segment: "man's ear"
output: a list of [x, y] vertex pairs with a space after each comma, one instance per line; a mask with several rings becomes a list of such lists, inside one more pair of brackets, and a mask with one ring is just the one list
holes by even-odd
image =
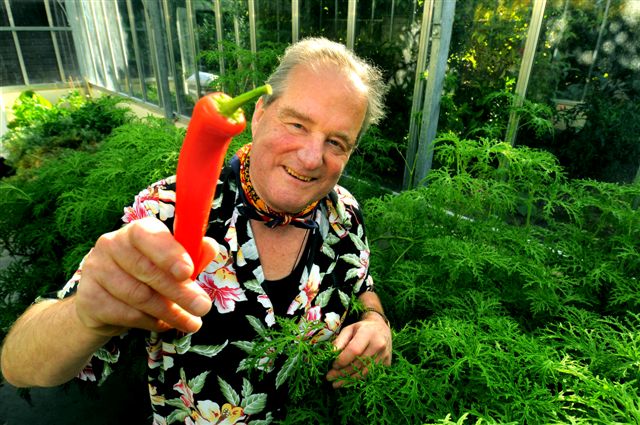
[[263, 99], [261, 96], [256, 103], [254, 111], [252, 117], [251, 126], [252, 130], [252, 134], [253, 136], [254, 131], [262, 117], [264, 113], [264, 110]]

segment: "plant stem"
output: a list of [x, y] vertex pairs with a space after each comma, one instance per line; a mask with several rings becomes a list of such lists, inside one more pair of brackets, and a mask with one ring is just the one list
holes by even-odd
[[231, 117], [242, 105], [256, 98], [265, 94], [272, 94], [272, 87], [268, 84], [266, 84], [257, 88], [237, 96], [229, 100], [223, 99], [218, 100], [218, 109], [221, 114], [227, 117]]

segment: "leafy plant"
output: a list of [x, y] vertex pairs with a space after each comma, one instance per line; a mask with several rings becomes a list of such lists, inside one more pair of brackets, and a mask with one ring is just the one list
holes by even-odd
[[54, 106], [41, 96], [32, 91], [24, 91], [13, 106], [15, 119], [7, 125], [12, 130], [3, 137], [3, 145], [7, 153], [7, 163], [16, 168], [26, 168], [37, 166], [47, 157], [55, 157], [60, 150], [67, 149], [91, 150], [115, 128], [127, 122], [131, 117], [129, 109], [121, 106], [123, 99], [106, 95], [96, 99], [91, 99], [82, 95], [76, 90], [62, 97]]
[[260, 54], [255, 54], [251, 51], [231, 42], [223, 41], [221, 50], [215, 49], [201, 51], [199, 58], [205, 68], [211, 70], [218, 69], [220, 60], [224, 61], [227, 65], [224, 72], [219, 75], [211, 84], [211, 89], [224, 91], [233, 96], [247, 91], [255, 86], [263, 84], [277, 65], [278, 57], [284, 52], [285, 44], [273, 43], [265, 43], [260, 50]]

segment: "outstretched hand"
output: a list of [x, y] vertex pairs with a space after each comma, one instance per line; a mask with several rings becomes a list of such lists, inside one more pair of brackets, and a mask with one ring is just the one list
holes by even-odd
[[366, 359], [370, 359], [377, 363], [381, 363], [390, 366], [392, 357], [392, 339], [391, 330], [383, 319], [375, 313], [369, 313], [365, 318], [356, 323], [344, 328], [336, 338], [333, 345], [341, 351], [338, 357], [334, 362], [326, 377], [336, 389], [344, 385], [343, 377], [363, 378], [368, 372]]
[[[157, 332], [175, 328], [187, 332], [196, 332], [202, 325], [201, 317], [211, 309], [211, 300], [205, 291], [190, 279], [194, 267], [191, 259], [185, 250], [175, 239], [165, 224], [153, 217], [148, 217], [133, 222], [114, 232], [102, 235], [84, 261], [75, 301], [78, 318], [85, 326], [97, 334], [112, 336], [120, 334], [130, 328], [139, 328]], [[217, 242], [205, 237], [204, 247], [207, 257], [212, 258], [217, 251]]]

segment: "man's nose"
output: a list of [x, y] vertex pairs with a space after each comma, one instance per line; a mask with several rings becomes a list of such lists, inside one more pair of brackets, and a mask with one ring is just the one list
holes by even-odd
[[321, 166], [323, 162], [324, 146], [324, 136], [313, 134], [304, 141], [303, 146], [298, 151], [298, 159], [305, 168], [310, 170], [315, 169]]

